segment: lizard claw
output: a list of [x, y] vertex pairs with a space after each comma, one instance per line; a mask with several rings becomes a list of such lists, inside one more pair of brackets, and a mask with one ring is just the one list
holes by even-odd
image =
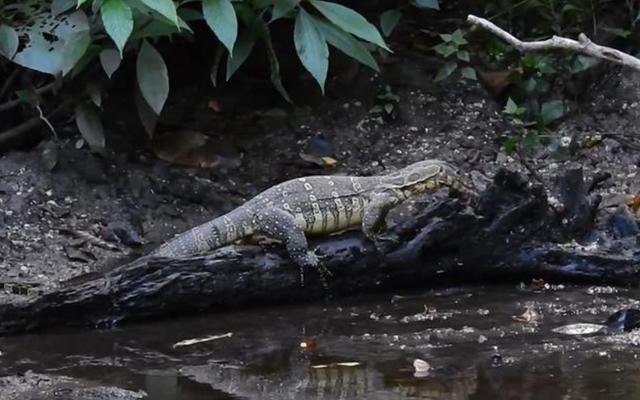
[[319, 256], [312, 251], [308, 251], [303, 258], [302, 262], [299, 263], [300, 267], [301, 284], [304, 288], [304, 269], [307, 267], [311, 267], [317, 270], [319, 274], [324, 288], [327, 290], [329, 289], [327, 279], [328, 276], [332, 276], [331, 271], [327, 269], [325, 265], [321, 263], [320, 258], [326, 258], [326, 256]]
[[398, 243], [397, 239], [391, 236], [387, 235], [377, 235], [373, 241], [375, 247], [378, 252], [383, 254], [388, 252], [394, 248]]

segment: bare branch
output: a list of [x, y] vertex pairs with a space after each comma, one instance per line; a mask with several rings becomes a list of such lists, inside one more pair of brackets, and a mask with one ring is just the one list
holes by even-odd
[[471, 24], [479, 26], [495, 35], [508, 43], [521, 52], [527, 52], [553, 50], [568, 50], [597, 58], [606, 60], [632, 68], [636, 70], [640, 71], [640, 59], [618, 50], [593, 43], [585, 34], [581, 33], [576, 40], [555, 36], [547, 40], [539, 41], [524, 42], [485, 19], [472, 15], [468, 15], [467, 20]]
[[5, 143], [34, 129], [44, 122], [49, 125], [49, 129], [54, 129], [50, 124], [49, 120], [58, 115], [67, 107], [75, 102], [75, 97], [64, 101], [55, 108], [52, 112], [45, 116], [42, 113], [40, 108], [40, 115], [29, 119], [23, 122], [19, 125], [2, 132], [0, 132], [0, 145]]
[[[24, 101], [21, 99], [14, 99], [1, 104], [0, 105], [0, 112], [6, 111], [11, 109], [17, 106]], [[57, 82], [52, 82], [34, 90], [36, 94], [43, 94], [48, 92], [54, 89], [58, 86]]]

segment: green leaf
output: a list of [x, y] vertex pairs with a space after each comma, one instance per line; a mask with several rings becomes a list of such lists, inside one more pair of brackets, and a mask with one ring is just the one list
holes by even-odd
[[514, 138], [510, 136], [503, 136], [502, 139], [502, 144], [504, 148], [504, 150], [507, 155], [511, 154], [515, 151], [516, 145]]
[[219, 68], [225, 49], [223, 45], [219, 45], [216, 50], [210, 73], [210, 79], [214, 87], [217, 87], [217, 80]]
[[563, 102], [560, 100], [554, 100], [552, 101], [546, 102], [542, 104], [540, 114], [543, 123], [546, 125], [558, 119], [563, 116], [564, 112]]
[[162, 57], [153, 46], [146, 41], [143, 41], [137, 57], [137, 76], [138, 84], [141, 94], [157, 115], [160, 114], [168, 96], [169, 90], [169, 83], [167, 67]]
[[537, 86], [537, 80], [533, 77], [529, 77], [524, 81], [523, 86], [524, 89], [527, 94], [533, 94]]
[[324, 94], [324, 86], [328, 69], [328, 62], [329, 52], [327, 44], [323, 36], [316, 26], [313, 20], [306, 11], [301, 8], [295, 20], [294, 33], [294, 43], [299, 58], [305, 68], [309, 71], [319, 84]]
[[174, 2], [171, 0], [139, 0], [151, 9], [157, 12], [172, 22], [175, 26], [179, 26], [177, 15], [177, 11]]
[[391, 52], [384, 41], [378, 30], [361, 15], [351, 9], [335, 3], [317, 0], [309, 0], [312, 5], [317, 9], [330, 21], [345, 31], [350, 33], [362, 39], [375, 44], [380, 47]]
[[243, 64], [250, 54], [255, 44], [257, 38], [255, 30], [251, 29], [245, 29], [240, 35], [235, 44], [233, 54], [227, 58], [226, 73], [226, 80], [228, 81], [238, 68]]
[[108, 35], [112, 38], [120, 52], [122, 54], [127, 41], [133, 30], [133, 20], [131, 8], [122, 0], [106, 0], [101, 7], [101, 15], [104, 27]]
[[383, 107], [384, 109], [387, 114], [391, 114], [394, 108], [394, 105], [391, 103], [385, 103]]
[[75, 107], [75, 120], [78, 128], [82, 136], [89, 145], [93, 152], [104, 153], [105, 147], [106, 145], [102, 122], [101, 122], [97, 107], [91, 103], [87, 104], [82, 103]]
[[527, 131], [524, 136], [523, 141], [525, 148], [532, 149], [538, 146], [540, 143], [539, 137], [537, 132], [532, 130], [527, 130]]
[[[54, 75], [60, 74], [63, 70], [64, 65], [69, 63], [64, 52], [70, 41], [80, 32], [89, 30], [89, 23], [86, 15], [83, 10], [68, 12], [55, 17], [50, 11], [47, 3], [37, 0], [24, 0], [19, 2], [11, 3], [17, 8], [7, 7], [2, 13], [2, 19], [18, 18], [22, 23], [15, 28], [20, 40], [29, 46], [19, 46], [13, 57], [12, 62], [27, 68]], [[41, 10], [36, 13], [32, 10]]]
[[464, 37], [462, 31], [458, 29], [451, 34], [451, 39], [455, 44], [459, 46], [463, 45], [468, 44], [468, 42]]
[[[163, 19], [164, 20], [154, 20], [145, 25], [142, 30], [137, 32], [133, 37], [140, 38], [159, 37], [170, 36], [174, 34], [181, 33], [180, 29], [174, 25], [167, 22]], [[178, 17], [178, 21], [180, 28], [184, 29], [192, 34], [193, 32], [187, 24], [182, 18]]]
[[379, 72], [379, 68], [374, 58], [365, 46], [351, 35], [325, 20], [312, 16], [317, 27], [319, 28], [327, 42], [349, 56], [378, 72]]
[[234, 8], [229, 0], [203, 0], [202, 4], [204, 17], [208, 25], [230, 53], [232, 53], [238, 30], [238, 24], [236, 14]]
[[285, 16], [290, 12], [299, 4], [300, 0], [279, 0], [274, 2], [270, 22], [272, 22]]
[[51, 10], [52, 14], [56, 16], [65, 12], [73, 8], [77, 4], [76, 0], [53, 0], [51, 3]]
[[615, 36], [617, 36], [623, 38], [627, 38], [631, 33], [631, 31], [618, 28], [610, 27], [601, 27], [601, 29]]
[[87, 30], [78, 32], [69, 39], [62, 50], [62, 73], [64, 77], [80, 60], [87, 50], [91, 42], [90, 32]]
[[470, 56], [468, 51], [464, 50], [459, 50], [461, 51], [457, 51], [456, 55], [458, 59], [462, 61], [469, 62], [470, 60]]
[[402, 16], [401, 12], [395, 9], [391, 9], [386, 11], [380, 15], [380, 26], [383, 34], [386, 38], [390, 35], [397, 25]]
[[183, 7], [178, 10], [178, 16], [182, 18], [185, 21], [189, 21], [200, 20], [204, 19], [204, 18], [201, 12], [197, 10], [190, 8]]
[[453, 36], [450, 34], [439, 34], [439, 35], [443, 41], [448, 43], [453, 41]]
[[112, 49], [105, 49], [101, 51], [99, 56], [102, 67], [109, 79], [110, 79], [113, 74], [119, 67], [121, 63], [121, 56], [118, 50]]
[[150, 138], [154, 138], [153, 137], [157, 123], [158, 117], [154, 111], [145, 100], [140, 92], [139, 86], [134, 88], [134, 96], [136, 107], [140, 121], [144, 128]]
[[518, 112], [518, 105], [509, 97], [506, 105], [504, 109], [504, 113], [509, 114], [517, 114]]
[[446, 78], [452, 74], [457, 68], [458, 66], [456, 62], [454, 61], [450, 61], [446, 63], [439, 69], [439, 70], [435, 78], [436, 82], [440, 81]]
[[19, 38], [17, 32], [11, 27], [7, 25], [0, 25], [0, 53], [9, 59], [12, 59], [16, 52], [19, 46]]
[[76, 8], [78, 8], [82, 6], [87, 0], [77, 0], [77, 4]]
[[456, 47], [450, 44], [446, 43], [441, 43], [433, 47], [433, 50], [440, 54], [445, 58], [449, 58], [448, 57], [453, 54], [457, 51]]
[[557, 72], [551, 65], [548, 58], [545, 56], [537, 54], [527, 54], [521, 58], [521, 62], [523, 66], [527, 68], [536, 70], [542, 73], [549, 74]]
[[593, 66], [598, 62], [595, 58], [582, 55], [578, 55], [572, 64], [571, 69], [571, 73], [578, 73], [587, 70]]
[[568, 4], [564, 5], [561, 11], [564, 15], [564, 13], [573, 12], [581, 12], [585, 11], [583, 9], [576, 6], [576, 5], [571, 4]]
[[471, 67], [463, 67], [465, 68], [461, 68], [461, 73], [464, 78], [472, 80], [477, 80], [477, 78], [476, 71]]
[[419, 8], [427, 8], [439, 10], [439, 4], [438, 0], [415, 0], [414, 5]]

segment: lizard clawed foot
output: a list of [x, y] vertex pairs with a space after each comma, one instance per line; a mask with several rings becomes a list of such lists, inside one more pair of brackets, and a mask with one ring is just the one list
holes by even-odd
[[300, 266], [300, 270], [301, 286], [304, 287], [304, 269], [308, 267], [313, 268], [317, 270], [320, 276], [322, 283], [323, 287], [327, 290], [329, 289], [328, 284], [327, 277], [332, 275], [331, 271], [326, 268], [326, 266], [321, 263], [320, 259], [325, 257], [316, 255], [313, 251], [309, 251], [297, 262]]

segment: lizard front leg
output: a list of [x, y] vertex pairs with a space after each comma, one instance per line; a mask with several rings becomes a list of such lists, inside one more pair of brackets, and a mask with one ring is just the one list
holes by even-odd
[[382, 191], [380, 192], [373, 192], [370, 196], [370, 201], [365, 207], [363, 211], [362, 226], [362, 230], [365, 236], [376, 244], [376, 246], [380, 251], [382, 248], [381, 243], [385, 238], [380, 234], [383, 230], [385, 226], [385, 218], [390, 210], [402, 202], [402, 198], [395, 193], [388, 191]]
[[294, 216], [283, 210], [276, 208], [268, 208], [257, 212], [254, 218], [254, 224], [256, 231], [269, 237], [283, 242], [289, 256], [295, 263], [301, 267], [301, 279], [304, 280], [303, 275], [303, 269], [306, 267], [318, 268], [324, 283], [326, 285], [324, 273], [327, 273], [320, 264], [318, 256], [308, 248], [308, 243], [303, 229], [296, 224]]

